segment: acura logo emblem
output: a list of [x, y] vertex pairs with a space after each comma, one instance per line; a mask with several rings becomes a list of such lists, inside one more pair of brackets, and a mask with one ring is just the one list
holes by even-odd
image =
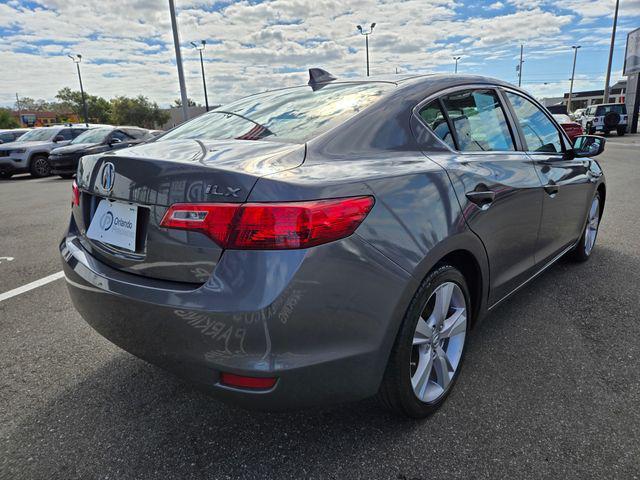
[[113, 188], [115, 177], [115, 168], [113, 164], [107, 161], [104, 165], [102, 172], [102, 177], [101, 184], [103, 188], [106, 192], [110, 192]]

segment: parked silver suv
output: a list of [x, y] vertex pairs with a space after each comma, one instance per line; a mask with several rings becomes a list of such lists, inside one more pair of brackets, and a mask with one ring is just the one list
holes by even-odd
[[627, 130], [627, 112], [625, 104], [603, 104], [601, 105], [593, 105], [587, 108], [580, 120], [582, 126], [586, 134], [604, 133], [605, 135], [615, 130], [621, 136], [625, 134]]
[[80, 125], [41, 127], [27, 132], [21, 137], [19, 142], [11, 142], [0, 145], [0, 178], [8, 178], [17, 173], [30, 172], [33, 177], [44, 177], [50, 175], [50, 165], [48, 161], [49, 152], [54, 148], [66, 145], [77, 136], [92, 126]]

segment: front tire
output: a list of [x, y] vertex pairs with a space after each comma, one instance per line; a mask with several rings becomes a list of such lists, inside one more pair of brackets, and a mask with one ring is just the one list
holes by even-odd
[[46, 177], [50, 175], [51, 166], [50, 166], [47, 155], [36, 155], [31, 159], [30, 168], [30, 172], [33, 177], [38, 178]]
[[412, 418], [424, 418], [436, 411], [445, 401], [457, 379], [461, 369], [469, 329], [471, 306], [469, 293], [464, 276], [452, 265], [441, 265], [432, 271], [422, 283], [408, 309], [395, 341], [378, 395], [383, 404], [398, 414]]
[[570, 257], [574, 260], [579, 262], [583, 262], [589, 259], [595, 245], [600, 222], [601, 202], [600, 195], [597, 191], [591, 203], [586, 224], [580, 239], [578, 243], [570, 253]]

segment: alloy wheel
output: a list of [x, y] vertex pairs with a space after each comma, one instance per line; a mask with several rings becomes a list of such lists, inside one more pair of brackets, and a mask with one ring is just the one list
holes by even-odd
[[599, 225], [599, 199], [597, 195], [593, 201], [590, 209], [585, 233], [585, 252], [588, 256], [591, 252], [595, 243]]
[[417, 323], [414, 333], [410, 367], [411, 383], [416, 397], [424, 403], [434, 403], [447, 392], [461, 361], [467, 329], [467, 309], [464, 295], [461, 289], [456, 283], [447, 282], [438, 286], [428, 300]]
[[34, 169], [38, 175], [43, 177], [48, 175], [49, 173], [49, 166], [48, 161], [47, 159], [43, 157], [35, 158]]

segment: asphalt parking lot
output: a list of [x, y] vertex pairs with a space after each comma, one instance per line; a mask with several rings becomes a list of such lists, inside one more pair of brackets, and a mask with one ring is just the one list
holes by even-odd
[[[499, 478], [628, 479], [640, 477], [640, 221], [640, 136], [610, 137], [601, 161], [608, 181], [607, 203], [594, 257], [580, 266], [563, 260], [494, 312], [472, 335], [462, 377], [443, 408], [428, 420], [414, 423], [392, 416], [371, 401], [314, 410], [274, 414], [249, 412], [220, 403], [180, 380], [116, 348], [88, 327], [73, 309], [62, 278], [0, 302], [0, 478], [14, 479], [323, 478], [412, 479], [451, 478]], [[21, 175], [0, 184], [0, 294], [61, 271], [56, 247], [68, 219], [72, 182], [56, 178], [36, 179]]]

